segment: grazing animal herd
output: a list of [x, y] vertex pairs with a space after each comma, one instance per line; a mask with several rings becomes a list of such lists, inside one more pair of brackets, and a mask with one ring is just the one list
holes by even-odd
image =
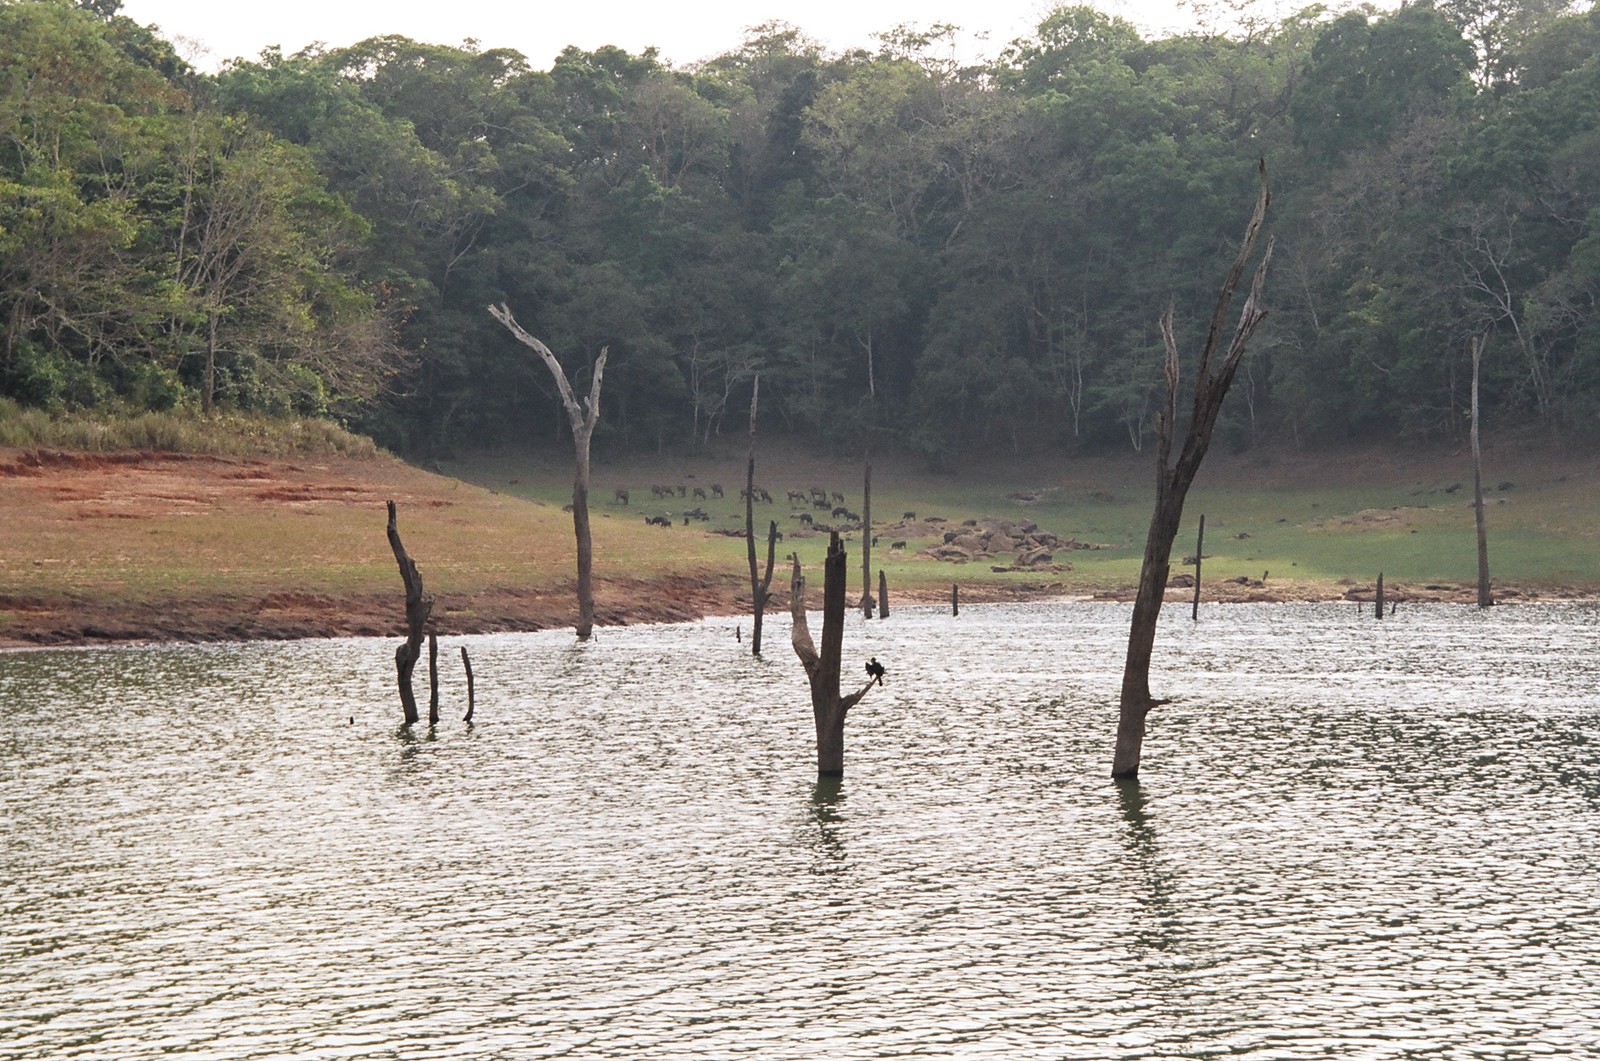
[[[814, 509], [825, 510], [830, 519], [842, 521], [836, 524], [821, 523], [811, 511], [793, 510], [788, 516], [803, 528], [824, 532], [861, 530], [863, 518], [848, 507], [844, 493], [812, 485], [805, 489], [786, 489], [786, 499], [790, 505], [809, 505]], [[723, 487], [716, 482], [707, 487], [682, 483], [673, 485], [656, 483], [650, 486], [652, 499], [690, 498], [702, 501], [725, 496]], [[698, 506], [676, 514], [685, 526], [694, 521], [709, 522], [712, 516], [702, 507]], [[648, 526], [674, 527], [674, 514], [669, 511], [642, 517]], [[628, 488], [616, 488], [613, 492], [613, 504], [621, 506], [630, 506], [631, 494]], [[756, 486], [753, 492], [754, 501], [764, 504], [775, 504], [773, 494], [763, 487]], [[916, 521], [917, 514], [908, 510], [902, 518], [902, 523]], [[906, 541], [896, 541], [891, 544], [891, 549], [905, 549]], [[747, 499], [747, 490], [740, 489], [740, 500]]]

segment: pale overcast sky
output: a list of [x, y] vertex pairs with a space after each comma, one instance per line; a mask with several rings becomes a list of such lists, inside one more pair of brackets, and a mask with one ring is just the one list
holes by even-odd
[[[537, 68], [547, 69], [560, 50], [571, 43], [588, 51], [610, 43], [637, 54], [653, 44], [670, 63], [681, 67], [739, 47], [746, 27], [776, 19], [795, 25], [832, 51], [873, 46], [872, 34], [902, 24], [954, 23], [967, 32], [960, 58], [993, 57], [1012, 39], [1029, 34], [1052, 5], [1048, 0], [697, 0], [687, 2], [504, 0], [282, 0], [233, 3], [210, 0], [125, 0], [121, 13], [143, 24], [157, 24], [168, 39], [184, 38], [195, 43], [199, 51], [178, 50], [202, 69], [214, 69], [231, 56], [254, 58], [266, 47], [279, 44], [289, 54], [318, 41], [337, 48], [376, 35], [399, 34], [422, 42], [455, 45], [471, 37], [485, 47], [514, 47]], [[1148, 36], [1193, 26], [1193, 14], [1176, 0], [1099, 0], [1097, 7], [1135, 22]]]

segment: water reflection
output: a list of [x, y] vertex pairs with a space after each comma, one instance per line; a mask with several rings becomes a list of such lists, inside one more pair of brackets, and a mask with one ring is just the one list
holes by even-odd
[[[1588, 651], [1600, 614], [1594, 607], [1406, 608], [1383, 624], [1351, 622], [1343, 606], [1229, 608], [1161, 627], [1153, 686], [1177, 700], [1152, 721], [1140, 785], [1106, 781], [1126, 606], [1053, 605], [896, 610], [890, 622], [848, 622], [851, 655], [894, 661], [894, 679], [851, 716], [848, 778], [817, 780], [805, 677], [788, 656], [752, 662], [722, 623], [612, 630], [578, 647], [567, 632], [469, 640], [481, 700], [477, 721], [399, 730], [390, 641], [31, 653], [0, 658], [0, 1058], [221, 1058], [758, 1057], [1193, 1058], [1595, 1056], [1599, 990], [1600, 654]], [[445, 667], [441, 699], [464, 704], [464, 679]], [[782, 645], [781, 615], [763, 635]]]
[[814, 830], [811, 836], [811, 848], [815, 855], [811, 872], [822, 877], [839, 874], [846, 869], [846, 852], [842, 834], [844, 794], [843, 779], [839, 777], [819, 777], [813, 786], [810, 804], [810, 819]]
[[1113, 781], [1124, 826], [1121, 837], [1128, 864], [1135, 874], [1135, 896], [1139, 909], [1134, 928], [1135, 953], [1177, 951], [1180, 945], [1179, 922], [1176, 916], [1175, 903], [1178, 875], [1162, 858], [1158, 846], [1155, 824], [1148, 810], [1148, 795], [1137, 778], [1124, 778]]

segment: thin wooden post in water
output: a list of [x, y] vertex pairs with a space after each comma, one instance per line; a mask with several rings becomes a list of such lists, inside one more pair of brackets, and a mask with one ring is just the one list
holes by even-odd
[[1381, 570], [1378, 575], [1376, 586], [1376, 597], [1375, 614], [1376, 618], [1380, 619], [1384, 618], [1384, 605], [1385, 601], [1384, 592], [1384, 580]]
[[1197, 622], [1201, 591], [1201, 567], [1203, 559], [1203, 539], [1205, 523], [1205, 517], [1202, 513], [1199, 518], [1199, 525], [1195, 558], [1195, 580], [1191, 620]]
[[429, 655], [429, 671], [430, 693], [429, 726], [437, 725], [439, 718], [439, 694], [437, 658], [438, 654], [437, 635], [431, 631], [428, 635]]
[[879, 610], [878, 614], [880, 619], [886, 619], [889, 614], [889, 602], [886, 577], [885, 572], [880, 567], [879, 574], [879, 597], [878, 602]]
[[959, 616], [959, 593], [958, 584], [953, 583], [951, 590], [951, 602], [952, 616]]
[[475, 696], [474, 677], [467, 648], [463, 646], [459, 649], [466, 676], [467, 684], [468, 705], [467, 712], [462, 721], [472, 722], [475, 708]]
[[1479, 335], [1472, 340], [1471, 421], [1470, 427], [1474, 482], [1474, 502], [1477, 542], [1478, 569], [1477, 604], [1482, 609], [1494, 604], [1491, 596], [1482, 482], [1482, 463], [1479, 430], [1479, 380], [1481, 360], [1486, 336]]
[[872, 527], [871, 504], [872, 465], [870, 459], [864, 461], [864, 476], [862, 522], [863, 592], [860, 604], [863, 617], [869, 619], [873, 617], [874, 601], [872, 593], [871, 561]]

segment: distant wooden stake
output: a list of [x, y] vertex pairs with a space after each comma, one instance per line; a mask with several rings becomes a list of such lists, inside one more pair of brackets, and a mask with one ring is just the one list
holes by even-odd
[[473, 719], [475, 708], [475, 695], [474, 678], [467, 647], [461, 646], [460, 653], [467, 680], [468, 708], [463, 720], [470, 723]]
[[1486, 608], [1494, 603], [1491, 595], [1482, 482], [1482, 462], [1479, 435], [1479, 383], [1480, 365], [1486, 337], [1481, 335], [1474, 338], [1472, 344], [1471, 420], [1470, 427], [1474, 482], [1474, 501], [1477, 541], [1478, 569], [1477, 603], [1480, 608]]
[[397, 528], [397, 511], [395, 502], [391, 499], [387, 504], [387, 536], [401, 573], [406, 592], [407, 640], [395, 650], [397, 678], [406, 725], [414, 724], [420, 719], [411, 682], [415, 666], [420, 657], [425, 625], [430, 617], [434, 599], [425, 593], [422, 579], [414, 561], [408, 555], [401, 541]]
[[1375, 614], [1376, 618], [1380, 619], [1384, 618], [1384, 606], [1385, 600], [1383, 575], [1381, 571], [1378, 575], [1376, 586], [1376, 599]]
[[1201, 567], [1203, 559], [1203, 539], [1205, 523], [1205, 517], [1202, 513], [1199, 518], [1199, 525], [1195, 558], [1195, 579], [1191, 621], [1197, 621], [1201, 590]]
[[959, 616], [959, 597], [958, 584], [953, 583], [951, 590], [951, 602], [952, 616]]
[[869, 619], [873, 617], [874, 603], [872, 594], [871, 563], [872, 528], [871, 504], [872, 465], [870, 459], [864, 462], [864, 474], [862, 524], [863, 591], [860, 604], [863, 617]]
[[429, 654], [428, 662], [429, 666], [430, 698], [429, 723], [431, 727], [438, 724], [439, 718], [439, 698], [438, 667], [437, 663], [438, 649], [436, 634], [430, 632], [428, 636]]
[[879, 610], [878, 614], [880, 619], [887, 619], [889, 612], [889, 605], [887, 585], [885, 572], [880, 567], [879, 574], [879, 597], [878, 602]]

